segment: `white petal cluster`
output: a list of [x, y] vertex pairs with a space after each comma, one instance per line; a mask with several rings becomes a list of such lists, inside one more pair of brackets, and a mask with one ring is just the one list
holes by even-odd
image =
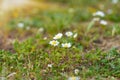
[[24, 27], [24, 23], [18, 23], [18, 25], [16, 25], [20, 28], [23, 28]]
[[51, 68], [52, 68], [53, 64], [48, 64], [48, 67]]
[[59, 33], [52, 38], [56, 40], [57, 39], [61, 39], [63, 35], [62, 33]]
[[100, 24], [104, 25], [107, 25], [107, 21], [103, 20], [102, 21], [101, 19]]
[[104, 17], [105, 15], [105, 13], [101, 11], [98, 11], [94, 13], [93, 12], [93, 16], [97, 16]]
[[64, 34], [68, 37], [70, 37], [74, 34], [70, 31], [69, 31]]
[[114, 4], [117, 4], [118, 2], [118, 0], [112, 0], [113, 5]]
[[62, 43], [62, 47], [66, 48], [70, 48], [72, 46], [71, 43]]
[[53, 46], [58, 46], [59, 42], [57, 40], [53, 40], [48, 43]]
[[[65, 40], [66, 41], [66, 43], [63, 41], [65, 39], [61, 40], [62, 37], [63, 37], [63, 34], [62, 33], [59, 33], [54, 36], [52, 41], [49, 42], [50, 45], [52, 45], [52, 46], [58, 46], [59, 44], [61, 45], [61, 47], [64, 47], [64, 48], [70, 48], [72, 45], [70, 42], [67, 42], [67, 40]], [[67, 36], [67, 38], [72, 39], [76, 38], [78, 35], [77, 33], [73, 33], [74, 32], [68, 31], [65, 34]], [[70, 38], [69, 37], [70, 37]], [[61, 43], [61, 44], [60, 44]]]
[[38, 32], [43, 32], [44, 30], [44, 28], [42, 27], [40, 28], [39, 28]]
[[78, 35], [76, 32], [73, 36], [73, 38], [76, 38]]
[[98, 16], [92, 19], [94, 20], [91, 20], [95, 22], [98, 21], [96, 22], [100, 21], [98, 22], [102, 25], [107, 25], [108, 24], [107, 21], [99, 19], [101, 18], [99, 17], [104, 17], [105, 15], [105, 13], [101, 11], [96, 11], [98, 12], [93, 13], [93, 16]]
[[74, 72], [76, 75], [79, 73], [79, 69], [75, 69]]

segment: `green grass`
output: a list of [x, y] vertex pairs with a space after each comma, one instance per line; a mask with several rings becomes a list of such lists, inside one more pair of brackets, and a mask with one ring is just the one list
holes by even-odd
[[[119, 3], [115, 5], [116, 4], [112, 4], [109, 0], [104, 1], [104, 0], [99, 1], [93, 0], [90, 1], [86, 0], [80, 0], [73, 2], [73, 0], [49, 0], [46, 2], [50, 2], [55, 4], [59, 4], [60, 7], [57, 9], [50, 9], [44, 10], [34, 9], [29, 13], [24, 13], [24, 12], [19, 16], [14, 18], [10, 18], [8, 22], [4, 25], [5, 30], [3, 31], [3, 35], [0, 36], [6, 36], [0, 39], [4, 42], [4, 39], [6, 44], [1, 43], [2, 49], [0, 46], [0, 79], [4, 78], [7, 80], [66, 80], [70, 77], [72, 76], [76, 76], [81, 78], [81, 80], [119, 80], [120, 78], [120, 59], [119, 46], [116, 46], [116, 44], [119, 44], [120, 28], [119, 24], [120, 18], [118, 14], [119, 14]], [[91, 13], [98, 11], [98, 10], [102, 10], [106, 15], [105, 17], [100, 19], [106, 20], [108, 21], [108, 25], [102, 25], [98, 22], [93, 22], [92, 19], [94, 18]], [[50, 41], [53, 40], [54, 35], [58, 34], [59, 33], [63, 33], [63, 37], [57, 41], [61, 42], [60, 43], [59, 45], [55, 47], [49, 44]], [[64, 36], [67, 31], [70, 31], [79, 35], [76, 38]], [[73, 46], [69, 48], [65, 48], [61, 46], [61, 44], [66, 42], [70, 42]], [[17, 27], [18, 23], [23, 23], [24, 27], [23, 28], [19, 28]], [[112, 9], [114, 13], [108, 14], [107, 12], [108, 9]], [[75, 69], [79, 70], [79, 74], [75, 74]], [[100, 9], [102, 5], [105, 5], [104, 9]], [[40, 30], [41, 28], [45, 29], [41, 32]], [[26, 29], [29, 25], [30, 29]], [[13, 48], [9, 50], [9, 46]], [[52, 64], [52, 67], [47, 66]], [[9, 41], [10, 38], [13, 41]], [[17, 73], [12, 75], [11, 76], [12, 73]], [[43, 39], [46, 37], [48, 39]]]

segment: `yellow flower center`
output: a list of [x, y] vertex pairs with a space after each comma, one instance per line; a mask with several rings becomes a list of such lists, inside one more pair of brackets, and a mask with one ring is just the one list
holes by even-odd
[[53, 41], [52, 44], [54, 45], [58, 42], [55, 41]]

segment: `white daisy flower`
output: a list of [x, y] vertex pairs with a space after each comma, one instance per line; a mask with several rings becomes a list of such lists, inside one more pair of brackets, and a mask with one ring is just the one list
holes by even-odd
[[79, 69], [75, 69], [74, 72], [76, 75], [79, 73]]
[[25, 27], [24, 26], [24, 23], [18, 23], [18, 27], [21, 28]]
[[100, 24], [104, 25], [107, 25], [107, 21], [103, 20], [102, 21], [101, 19]]
[[63, 34], [61, 33], [59, 33], [52, 38], [54, 39], [58, 39], [62, 38]]
[[76, 32], [73, 36], [73, 38], [76, 38], [78, 35]]
[[64, 34], [69, 37], [73, 35], [73, 33], [69, 31]]
[[100, 11], [96, 11], [98, 12], [93, 13], [93, 16], [97, 16], [104, 17], [105, 16], [104, 12]]
[[69, 48], [72, 46], [71, 43], [62, 43], [62, 47]]
[[54, 46], [58, 46], [59, 42], [57, 40], [53, 40], [49, 42], [49, 44]]
[[48, 64], [47, 66], [50, 68], [52, 68], [53, 64]]

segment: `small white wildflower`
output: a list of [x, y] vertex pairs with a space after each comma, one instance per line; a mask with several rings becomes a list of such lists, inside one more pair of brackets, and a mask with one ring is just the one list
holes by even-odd
[[73, 38], [76, 38], [78, 35], [76, 32], [73, 36]]
[[53, 40], [49, 42], [49, 44], [54, 46], [58, 46], [59, 42], [57, 40]]
[[59, 33], [52, 38], [54, 39], [58, 39], [62, 38], [63, 34], [61, 33]]
[[101, 19], [97, 17], [92, 19], [94, 20], [92, 21], [99, 21]]
[[104, 12], [100, 11], [96, 11], [98, 12], [93, 13], [93, 16], [97, 16], [104, 17], [105, 16]]
[[69, 37], [73, 35], [73, 33], [69, 31], [64, 34]]
[[71, 43], [62, 43], [62, 47], [69, 48], [72, 46]]
[[102, 21], [101, 19], [100, 24], [104, 25], [107, 25], [107, 21], [103, 20]]
[[53, 64], [48, 64], [48, 67], [51, 68], [52, 68]]
[[113, 5], [114, 4], [117, 4], [118, 2], [118, 0], [112, 0]]
[[42, 28], [39, 28], [38, 32], [43, 32], [44, 30], [44, 28], [40, 27]]
[[79, 69], [75, 69], [74, 72], [76, 75], [79, 73]]
[[24, 23], [18, 23], [18, 27], [21, 28], [25, 27], [24, 26]]

